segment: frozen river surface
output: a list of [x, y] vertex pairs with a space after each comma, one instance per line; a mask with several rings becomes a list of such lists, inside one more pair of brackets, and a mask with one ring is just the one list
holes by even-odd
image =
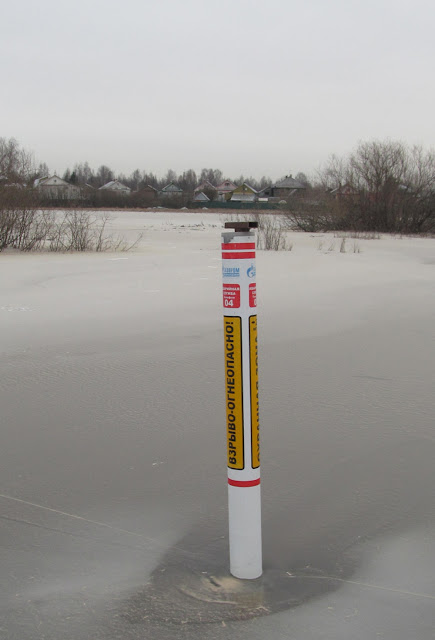
[[0, 422], [0, 637], [6, 640], [222, 639], [279, 640], [433, 640], [435, 629], [435, 240], [414, 238], [348, 239], [343, 253], [340, 238], [291, 234], [292, 252], [257, 252], [264, 560], [265, 576], [248, 599], [234, 593], [236, 606], [212, 586], [226, 583], [228, 571], [220, 242], [223, 220], [214, 214], [118, 213], [112, 223], [113, 231], [134, 238], [140, 231], [145, 234], [133, 252], [112, 254], [42, 255], [0, 254]]

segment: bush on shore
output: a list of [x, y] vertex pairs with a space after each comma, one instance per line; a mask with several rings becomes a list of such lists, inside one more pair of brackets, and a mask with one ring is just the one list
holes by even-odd
[[99, 215], [88, 211], [71, 209], [61, 212], [40, 209], [39, 204], [33, 193], [19, 188], [5, 187], [0, 190], [0, 252], [9, 249], [13, 249], [25, 252], [36, 251], [53, 251], [57, 252], [90, 251], [98, 252], [105, 251], [125, 251], [130, 249], [138, 243], [142, 236], [138, 236], [134, 243], [129, 245], [122, 237], [115, 238], [107, 233], [108, 214]]

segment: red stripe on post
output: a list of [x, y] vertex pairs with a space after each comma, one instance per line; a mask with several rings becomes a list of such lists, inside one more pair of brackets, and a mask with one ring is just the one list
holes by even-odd
[[222, 253], [222, 259], [251, 259], [255, 258], [255, 251], [253, 252], [226, 252]]
[[240, 250], [255, 249], [255, 243], [251, 242], [247, 243], [222, 243], [222, 250]]
[[238, 481], [228, 478], [228, 484], [232, 486], [239, 487], [251, 487], [260, 485], [260, 478], [256, 479], [257, 480], [243, 481]]

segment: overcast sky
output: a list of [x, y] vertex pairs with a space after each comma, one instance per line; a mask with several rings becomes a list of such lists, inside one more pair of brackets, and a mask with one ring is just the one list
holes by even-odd
[[361, 140], [390, 138], [435, 147], [435, 3], [431, 0], [208, 0], [75, 0], [23, 0], [3, 3], [0, 20], [0, 137], [13, 137], [59, 174], [76, 163], [87, 161], [95, 169], [104, 162], [116, 172], [129, 173], [136, 168], [162, 174], [170, 167], [178, 172], [205, 167], [221, 168], [225, 175], [279, 176], [300, 171], [311, 173], [332, 153], [345, 154]]

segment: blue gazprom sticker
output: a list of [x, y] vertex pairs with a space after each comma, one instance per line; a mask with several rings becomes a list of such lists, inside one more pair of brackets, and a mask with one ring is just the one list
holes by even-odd
[[223, 277], [226, 278], [239, 278], [240, 276], [240, 268], [238, 267], [227, 267], [223, 266], [222, 269]]
[[255, 277], [256, 273], [255, 265], [254, 264], [250, 264], [252, 265], [247, 269], [247, 275], [250, 279], [251, 278]]

